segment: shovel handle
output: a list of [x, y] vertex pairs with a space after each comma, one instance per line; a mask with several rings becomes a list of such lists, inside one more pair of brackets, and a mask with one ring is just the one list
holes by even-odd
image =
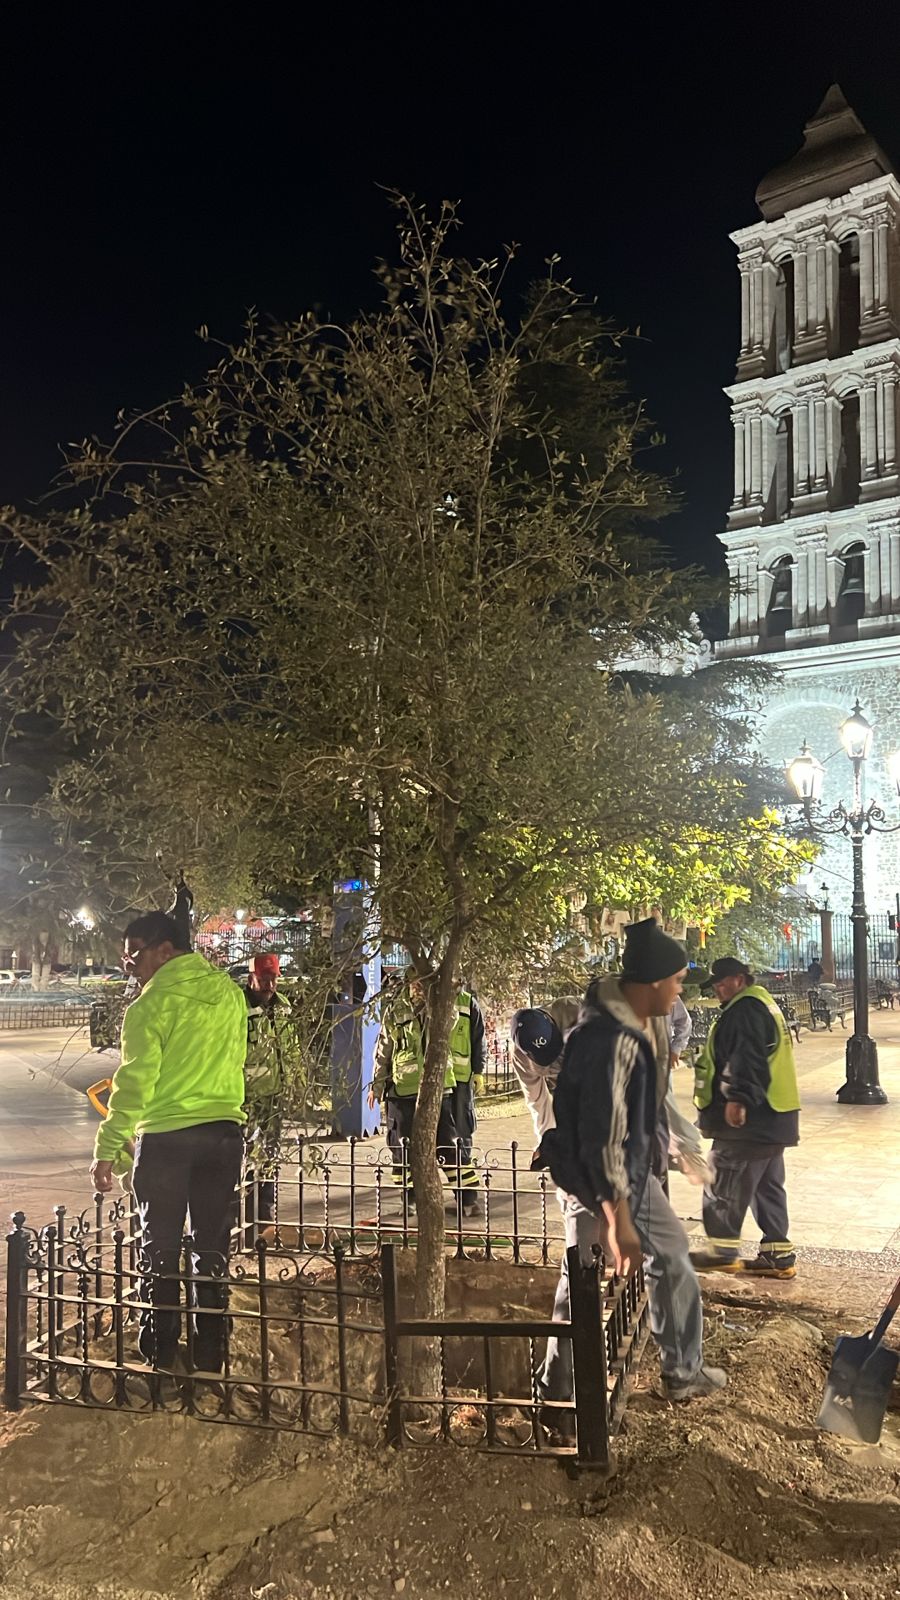
[[879, 1320], [869, 1337], [873, 1348], [881, 1342], [895, 1315], [900, 1306], [900, 1278], [898, 1278]]

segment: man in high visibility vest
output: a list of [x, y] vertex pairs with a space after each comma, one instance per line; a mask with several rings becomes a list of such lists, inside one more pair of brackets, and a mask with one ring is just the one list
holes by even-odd
[[[394, 1000], [386, 1005], [376, 1051], [375, 1072], [368, 1096], [370, 1108], [377, 1100], [385, 1103], [387, 1141], [392, 1157], [392, 1182], [398, 1187], [406, 1187], [410, 1204], [415, 1205], [408, 1152], [427, 1045], [427, 1016], [421, 983], [414, 977], [407, 980]], [[467, 1084], [474, 1074], [473, 1042], [479, 1033], [483, 1052], [484, 1026], [477, 1003], [470, 993], [463, 991], [457, 996], [455, 1018], [451, 1033], [437, 1133], [437, 1155], [449, 1183], [457, 1192], [464, 1216], [477, 1211], [478, 1175], [471, 1158], [471, 1135], [460, 1134], [453, 1117], [453, 1093], [458, 1080]]]
[[[796, 1274], [795, 1253], [790, 1241], [785, 1184], [784, 1151], [799, 1142], [799, 1097], [791, 1037], [776, 1001], [755, 979], [748, 965], [729, 955], [713, 962], [708, 983], [722, 1006], [695, 1067], [695, 1099], [702, 1133], [712, 1138], [712, 1184], [704, 1190], [703, 1219], [710, 1249], [691, 1258], [699, 1271], [747, 1272], [765, 1277], [792, 1278]], [[739, 1258], [741, 1231], [748, 1207], [763, 1233], [756, 1261], [747, 1263]]]
[[255, 1168], [247, 1173], [247, 1182], [256, 1181], [256, 1220], [267, 1225], [274, 1220], [276, 1194], [274, 1172], [277, 1168], [285, 1074], [282, 1045], [291, 1024], [291, 1003], [279, 992], [280, 964], [278, 954], [262, 951], [251, 956], [247, 983], [241, 986], [247, 1008], [248, 1049], [245, 1066], [246, 1107], [248, 1115], [245, 1140]]

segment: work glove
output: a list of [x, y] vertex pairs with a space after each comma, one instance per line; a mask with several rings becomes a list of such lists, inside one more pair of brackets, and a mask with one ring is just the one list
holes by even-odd
[[476, 1074], [472, 1076], [473, 1091], [476, 1096], [482, 1096], [485, 1091], [485, 1082], [483, 1074]]

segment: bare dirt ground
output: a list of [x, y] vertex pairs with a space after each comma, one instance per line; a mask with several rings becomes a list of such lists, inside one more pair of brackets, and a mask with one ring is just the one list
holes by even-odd
[[196, 1596], [198, 1600], [359, 1600], [402, 1594], [420, 1600], [496, 1600], [497, 1595], [626, 1600], [891, 1600], [900, 1594], [900, 1412], [890, 1412], [879, 1447], [852, 1447], [813, 1426], [835, 1332], [864, 1330], [890, 1285], [884, 1274], [821, 1269], [785, 1286], [709, 1280], [708, 1355], [729, 1368], [727, 1394], [676, 1409], [654, 1395], [655, 1355], [649, 1347], [618, 1446], [615, 1476], [571, 1478], [553, 1463], [497, 1458], [450, 1446], [400, 1452], [211, 1424], [176, 1416], [134, 1417], [47, 1407], [5, 1417], [0, 1438], [4, 1512], [0, 1533], [0, 1592], [5, 1600], [142, 1600]]

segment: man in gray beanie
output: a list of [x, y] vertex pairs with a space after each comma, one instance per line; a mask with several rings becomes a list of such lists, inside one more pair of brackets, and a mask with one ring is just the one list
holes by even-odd
[[[578, 1025], [569, 1036], [554, 1097], [555, 1126], [541, 1141], [540, 1160], [566, 1195], [566, 1247], [577, 1244], [586, 1264], [598, 1245], [619, 1276], [632, 1274], [644, 1259], [650, 1298], [651, 1327], [660, 1351], [663, 1389], [670, 1400], [682, 1401], [714, 1394], [726, 1385], [725, 1371], [705, 1365], [702, 1358], [702, 1303], [685, 1230], [673, 1210], [653, 1169], [669, 1072], [668, 1013], [680, 992], [687, 965], [685, 949], [649, 918], [626, 929], [622, 974], [595, 980], [588, 989]], [[571, 1342], [550, 1340], [540, 1380], [541, 1390], [547, 1400], [571, 1399]], [[553, 1311], [556, 1321], [568, 1318], [569, 1299], [565, 1261]]]

